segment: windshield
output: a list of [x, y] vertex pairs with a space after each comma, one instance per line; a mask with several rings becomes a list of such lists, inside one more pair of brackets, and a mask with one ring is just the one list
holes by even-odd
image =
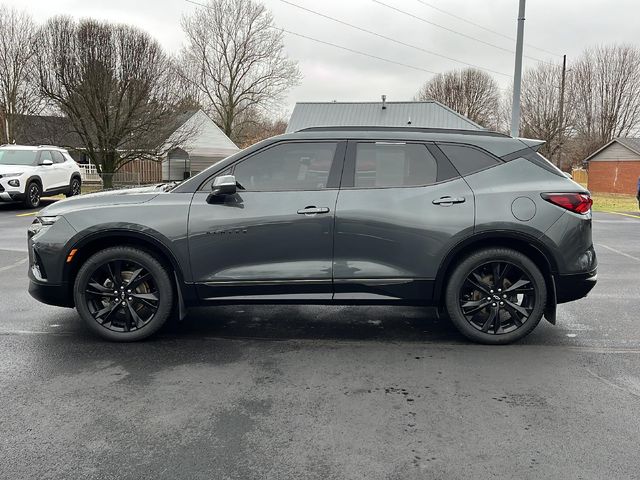
[[37, 154], [37, 150], [22, 150], [0, 149], [0, 165], [35, 165]]

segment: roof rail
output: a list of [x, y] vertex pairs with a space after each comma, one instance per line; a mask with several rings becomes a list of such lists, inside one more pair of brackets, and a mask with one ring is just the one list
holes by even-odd
[[38, 145], [37, 148], [53, 148], [64, 149], [64, 148], [57, 145], [48, 145], [44, 144], [42, 145]]
[[431, 133], [457, 134], [481, 136], [504, 137], [509, 136], [498, 132], [486, 130], [475, 130], [455, 129], [439, 128], [400, 126], [318, 126], [316, 127], [308, 127], [295, 131], [298, 132], [323, 131], [399, 131], [408, 132]]

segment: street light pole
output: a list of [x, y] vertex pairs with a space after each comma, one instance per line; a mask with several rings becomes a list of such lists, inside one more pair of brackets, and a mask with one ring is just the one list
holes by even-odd
[[514, 81], [512, 107], [511, 132], [512, 137], [519, 137], [520, 115], [520, 104], [521, 88], [522, 66], [523, 44], [525, 13], [525, 8], [526, 0], [519, 0], [519, 8], [517, 28], [516, 53], [515, 60]]
[[564, 109], [565, 89], [566, 67], [566, 55], [563, 55], [563, 61], [561, 77], [561, 84], [559, 106], [559, 123], [558, 127], [559, 129], [558, 134], [559, 138], [558, 149], [558, 156], [557, 154], [558, 162], [558, 167], [561, 168], [562, 164], [562, 155], [564, 136]]

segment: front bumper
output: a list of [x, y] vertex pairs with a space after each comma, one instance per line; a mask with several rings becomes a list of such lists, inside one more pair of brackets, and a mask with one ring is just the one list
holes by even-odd
[[35, 299], [45, 304], [63, 307], [74, 307], [74, 302], [67, 284], [53, 285], [46, 283], [38, 282], [31, 278], [28, 290], [30, 295]]
[[5, 192], [0, 192], [0, 201], [11, 202], [24, 200], [25, 196], [23, 193], [17, 192], [11, 192], [3, 191]]
[[593, 269], [592, 271], [585, 273], [577, 274], [557, 275], [555, 279], [557, 303], [565, 303], [585, 297], [595, 286], [597, 282], [597, 269]]

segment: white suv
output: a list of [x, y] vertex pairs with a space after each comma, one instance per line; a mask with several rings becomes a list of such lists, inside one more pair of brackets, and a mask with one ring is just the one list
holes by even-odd
[[69, 197], [80, 194], [81, 188], [81, 181], [80, 168], [65, 149], [52, 146], [40, 146], [36, 147], [28, 146], [6, 145], [0, 148], [0, 201], [21, 201], [29, 208], [35, 208], [39, 206], [41, 197], [57, 195], [62, 193]]

